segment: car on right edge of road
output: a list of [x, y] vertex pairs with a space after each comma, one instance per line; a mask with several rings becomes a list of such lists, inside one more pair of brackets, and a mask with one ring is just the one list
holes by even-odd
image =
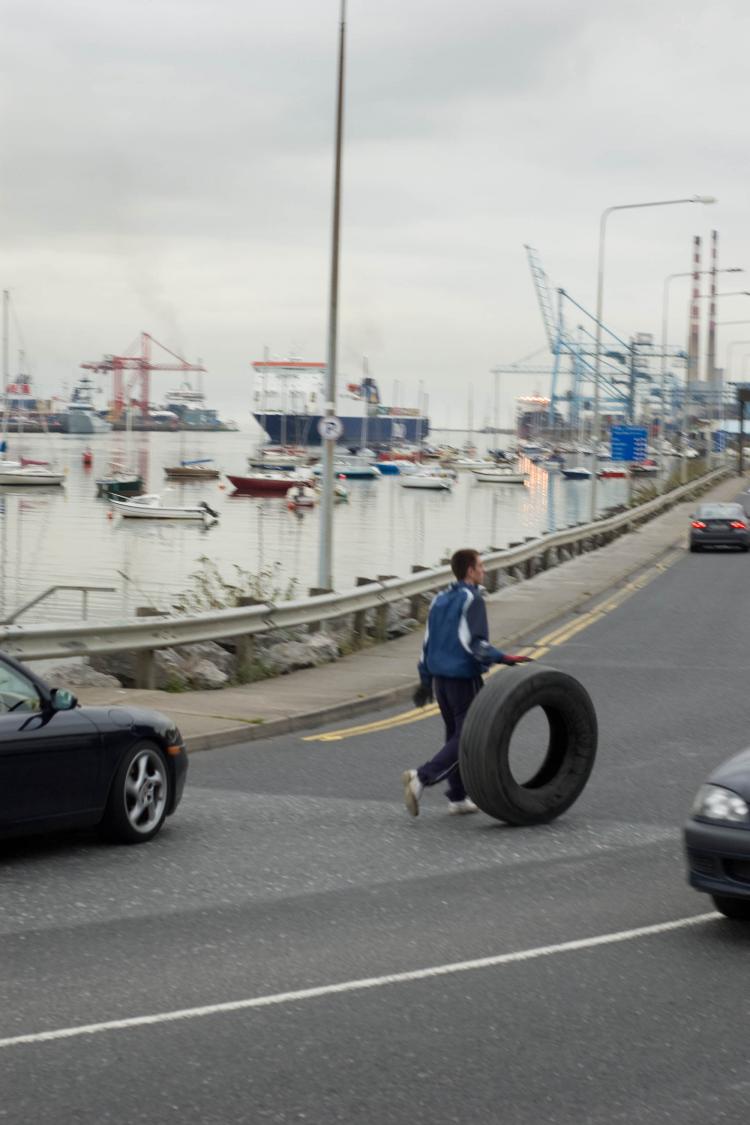
[[697, 552], [708, 546], [714, 547], [727, 546], [739, 547], [744, 553], [750, 550], [750, 532], [748, 517], [742, 505], [738, 503], [705, 503], [697, 506], [691, 517], [691, 523], [689, 535], [689, 544], [691, 552]]
[[684, 828], [689, 883], [698, 890], [711, 895], [716, 908], [727, 917], [750, 921], [750, 749], [746, 749], [726, 761], [713, 772], [699, 790], [693, 803], [690, 816]]

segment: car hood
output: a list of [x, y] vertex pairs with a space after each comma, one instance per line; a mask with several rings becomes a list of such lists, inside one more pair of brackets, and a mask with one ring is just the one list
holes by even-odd
[[150, 709], [132, 706], [94, 707], [85, 706], [80, 709], [100, 730], [129, 729], [148, 738], [156, 735], [168, 743], [181, 740], [176, 722], [164, 713]]
[[735, 755], [727, 760], [711, 773], [707, 780], [708, 784], [720, 785], [737, 793], [750, 802], [750, 748]]

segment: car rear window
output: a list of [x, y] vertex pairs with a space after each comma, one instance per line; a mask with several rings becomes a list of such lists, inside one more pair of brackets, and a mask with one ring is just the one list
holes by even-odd
[[732, 503], [724, 504], [710, 504], [698, 505], [697, 514], [704, 518], [713, 518], [724, 519], [742, 517], [746, 515], [741, 505]]

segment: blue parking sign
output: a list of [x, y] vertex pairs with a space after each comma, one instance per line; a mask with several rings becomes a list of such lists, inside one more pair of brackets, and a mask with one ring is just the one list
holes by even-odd
[[648, 428], [628, 425], [612, 426], [611, 433], [611, 458], [616, 461], [641, 462], [647, 459], [648, 433]]

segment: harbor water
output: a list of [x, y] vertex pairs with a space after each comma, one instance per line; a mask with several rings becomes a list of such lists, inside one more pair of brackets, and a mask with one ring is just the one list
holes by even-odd
[[[169, 610], [191, 585], [191, 577], [211, 564], [228, 583], [237, 582], [237, 569], [265, 576], [265, 585], [281, 598], [292, 592], [301, 597], [318, 579], [319, 510], [289, 511], [284, 498], [235, 495], [227, 480], [168, 484], [163, 468], [189, 458], [212, 458], [222, 473], [243, 473], [255, 439], [247, 433], [107, 433], [95, 435], [11, 435], [8, 456], [48, 460], [67, 471], [65, 487], [0, 487], [0, 618], [5, 619], [53, 585], [108, 586], [111, 591], [88, 594], [87, 613], [90, 620], [130, 617], [140, 605]], [[358, 577], [407, 576], [413, 565], [434, 566], [458, 547], [497, 548], [588, 520], [590, 482], [569, 480], [526, 463], [530, 477], [525, 485], [479, 484], [470, 473], [460, 473], [452, 493], [404, 490], [397, 475], [370, 481], [348, 481], [349, 502], [337, 505], [334, 515], [334, 571], [337, 590], [353, 586]], [[95, 478], [106, 474], [112, 461], [137, 469], [145, 481], [145, 491], [160, 493], [165, 503], [191, 504], [203, 499], [220, 514], [218, 522], [206, 529], [199, 522], [127, 520], [112, 512], [106, 499], [96, 497]], [[20, 623], [82, 618], [82, 594], [60, 591], [18, 618]], [[599, 482], [598, 499], [602, 510], [625, 500], [627, 483], [618, 479]], [[466, 434], [444, 434], [456, 446], [463, 444]], [[85, 449], [93, 453], [93, 467], [82, 465]], [[481, 456], [491, 438], [476, 442]]]

